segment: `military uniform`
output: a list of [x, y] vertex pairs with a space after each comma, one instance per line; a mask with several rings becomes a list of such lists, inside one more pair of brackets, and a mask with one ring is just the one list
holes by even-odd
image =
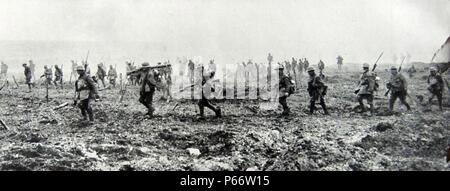
[[30, 67], [29, 67], [25, 64], [23, 64], [24, 68], [24, 73], [26, 82], [25, 82], [28, 86], [30, 91], [31, 91], [32, 81], [31, 83], [32, 77], [32, 73]]
[[318, 64], [319, 74], [319, 75], [323, 80], [325, 77], [323, 73], [323, 71], [325, 67], [325, 64], [324, 63], [321, 59]]
[[389, 106], [390, 111], [393, 111], [393, 108], [396, 100], [399, 98], [402, 104], [406, 106], [408, 110], [411, 110], [410, 105], [406, 102], [407, 90], [407, 84], [406, 80], [402, 74], [398, 73], [395, 75], [391, 75], [391, 77], [388, 84], [387, 83], [387, 88], [390, 89], [390, 93]]
[[98, 66], [97, 73], [98, 80], [102, 82], [103, 87], [107, 87], [105, 85], [105, 81], [104, 81], [106, 76], [106, 72], [104, 68], [103, 69], [103, 64], [99, 64]]
[[207, 88], [211, 88], [211, 91], [215, 91], [214, 90], [210, 85], [208, 82], [209, 82], [214, 78], [214, 74], [210, 73], [205, 74], [202, 70], [203, 76], [202, 74], [202, 79], [201, 83], [202, 87], [201, 92], [201, 98], [198, 102], [198, 103], [200, 114], [199, 114], [201, 119], [205, 118], [204, 117], [204, 108], [206, 107], [210, 109], [215, 112], [216, 117], [221, 117], [221, 109], [218, 107], [210, 103], [207, 97], [210, 96], [207, 94], [212, 92], [204, 92], [203, 90]]
[[[154, 94], [157, 86], [159, 87], [161, 85], [157, 82], [156, 77], [157, 77], [154, 71], [155, 70], [149, 70], [149, 71], [143, 74], [143, 78], [140, 91], [140, 95], [139, 102], [143, 104], [148, 110], [148, 111], [147, 115], [152, 116], [155, 109], [153, 108], [152, 103]], [[149, 63], [146, 63], [142, 64], [143, 69], [144, 68], [149, 67]]]
[[342, 70], [343, 60], [344, 59], [340, 56], [337, 57], [337, 63], [339, 71], [340, 70]]
[[298, 64], [298, 68], [299, 74], [302, 74], [304, 69], [304, 65], [302, 60], [300, 59], [299, 58]]
[[307, 71], [309, 67], [309, 62], [305, 57], [305, 61], [303, 62], [304, 64], [304, 70]]
[[430, 98], [429, 99], [429, 104], [431, 104], [431, 103], [435, 96], [436, 98], [437, 96], [439, 107], [439, 108], [441, 111], [443, 110], [442, 105], [442, 95], [444, 88], [444, 83], [443, 79], [441, 75], [436, 73], [437, 71], [436, 69], [432, 68], [431, 70], [433, 73], [428, 76], [427, 82], [429, 85], [429, 87], [427, 88], [431, 94]]
[[321, 77], [317, 76], [316, 75], [313, 68], [308, 68], [309, 77], [310, 77], [308, 81], [308, 87], [307, 89], [310, 96], [310, 104], [309, 108], [310, 110], [310, 114], [313, 114], [316, 109], [315, 105], [316, 101], [320, 101], [320, 105], [321, 105], [323, 109], [325, 114], [328, 115], [329, 113], [326, 106], [324, 98], [325, 94], [326, 96], [327, 87], [322, 81]]
[[361, 75], [360, 80], [359, 87], [359, 91], [357, 94], [357, 98], [362, 111], [363, 112], [367, 111], [364, 105], [363, 100], [367, 100], [368, 104], [369, 102], [371, 114], [374, 114], [374, 106], [373, 102], [374, 96], [373, 94], [375, 89], [375, 75], [371, 72], [369, 70], [369, 66], [365, 64], [366, 71]]
[[278, 67], [279, 73], [279, 102], [283, 109], [283, 115], [287, 115], [290, 114], [290, 109], [287, 104], [287, 98], [293, 93], [290, 89], [292, 88], [293, 84], [291, 80], [288, 76], [284, 74], [284, 68], [280, 67], [279, 69]]
[[44, 74], [40, 77], [45, 77], [47, 85], [51, 85], [52, 84], [52, 80], [53, 74], [52, 69], [50, 68], [45, 67]]
[[108, 72], [108, 78], [111, 85], [113, 85], [114, 88], [116, 86], [117, 72], [115, 68], [111, 67], [110, 68]]
[[58, 81], [61, 85], [62, 87], [63, 83], [63, 73], [61, 69], [62, 68], [60, 68], [57, 66], [55, 66], [55, 76], [54, 83], [56, 87]]
[[[93, 111], [91, 105], [92, 100], [96, 99], [98, 96], [97, 88], [92, 78], [84, 72], [83, 72], [75, 83], [75, 90], [77, 94], [76, 100], [80, 100], [79, 104], [78, 102], [78, 107], [80, 108], [82, 115], [85, 121], [89, 116], [89, 121], [94, 121], [94, 116]], [[84, 71], [84, 69], [81, 65], [81, 67], [77, 67], [77, 71]]]

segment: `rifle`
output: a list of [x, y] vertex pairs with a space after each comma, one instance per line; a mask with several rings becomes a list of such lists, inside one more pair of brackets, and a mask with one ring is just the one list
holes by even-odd
[[[384, 53], [385, 52], [382, 52], [377, 59], [373, 66], [372, 71], [373, 72], [376, 70], [378, 61], [380, 60]], [[359, 86], [357, 90], [354, 91], [355, 94], [358, 94], [361, 88], [360, 89], [360, 85], [357, 86]]]
[[383, 56], [384, 52], [382, 52], [379, 56], [378, 58], [374, 64], [372, 71], [373, 73], [377, 67], [377, 64], [381, 57]]
[[[138, 75], [141, 71], [142, 73], [143, 68], [138, 68], [140, 69], [136, 69], [126, 73], [127, 76], [134, 75]], [[161, 65], [148, 67], [150, 69], [158, 69], [171, 67], [171, 65], [169, 64], [165, 65]]]
[[[399, 74], [401, 72], [402, 66], [404, 61], [406, 57], [404, 57], [402, 61], [398, 70]], [[389, 87], [385, 94], [386, 98], [388, 96], [392, 88], [390, 87]]]

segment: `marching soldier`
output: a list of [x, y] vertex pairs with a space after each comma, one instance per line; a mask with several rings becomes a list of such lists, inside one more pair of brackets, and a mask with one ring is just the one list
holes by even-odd
[[337, 58], [337, 63], [339, 72], [340, 71], [342, 71], [343, 59], [343, 57], [339, 55]]
[[143, 77], [140, 91], [140, 95], [139, 102], [145, 106], [147, 108], [148, 112], [145, 114], [149, 116], [149, 117], [153, 117], [154, 110], [155, 110], [152, 105], [154, 93], [156, 88], [162, 89], [163, 85], [156, 79], [158, 74], [154, 70], [150, 69], [150, 65], [146, 62], [147, 63], [143, 63], [141, 68]]
[[98, 80], [102, 82], [103, 87], [106, 87], [105, 82], [106, 72], [104, 68], [103, 63], [99, 63], [101, 64], [98, 64], [98, 67], [96, 75], [97, 75], [98, 79]]
[[47, 65], [45, 65], [44, 68], [44, 73], [41, 77], [41, 78], [44, 77], [45, 77], [46, 81], [47, 86], [48, 85], [51, 85], [52, 84], [52, 80], [53, 74], [52, 69], [47, 67]]
[[[212, 104], [210, 102], [208, 99], [209, 95], [214, 91], [210, 83], [213, 79], [215, 75], [215, 73], [208, 72], [204, 72], [204, 68], [202, 65], [201, 68], [202, 77], [201, 84], [201, 98], [198, 103], [200, 114], [199, 113], [200, 117], [199, 119], [203, 120], [205, 118], [204, 113], [204, 108], [206, 107], [210, 109], [215, 112], [216, 117], [219, 118], [222, 116], [221, 111], [219, 107]], [[206, 92], [204, 90], [211, 90]], [[198, 85], [201, 82], [197, 82]]]
[[116, 85], [117, 73], [116, 69], [111, 65], [110, 64], [110, 68], [108, 72], [108, 76], [107, 78], [109, 79], [109, 83], [115, 88]]
[[315, 105], [316, 101], [320, 101], [320, 105], [322, 106], [325, 115], [329, 115], [325, 102], [324, 98], [325, 94], [326, 96], [327, 86], [322, 82], [321, 77], [316, 75], [315, 72], [314, 68], [310, 67], [309, 67], [307, 71], [309, 75], [308, 87], [307, 89], [310, 96], [310, 105], [309, 110], [310, 108], [310, 114], [313, 114], [316, 109]]
[[412, 78], [415, 72], [416, 74], [417, 70], [416, 70], [414, 65], [410, 65], [412, 66], [409, 68], [408, 67], [407, 73], [408, 73], [410, 78]]
[[271, 53], [268, 53], [268, 57], [267, 58], [269, 66], [270, 64], [271, 66], [271, 64], [273, 60], [273, 55], [272, 57]]
[[374, 115], [374, 106], [373, 102], [374, 96], [373, 94], [375, 89], [375, 76], [369, 69], [369, 64], [365, 63], [363, 65], [363, 69], [364, 71], [360, 78], [359, 87], [359, 89], [354, 93], [357, 93], [357, 97], [361, 110], [361, 112], [366, 112], [366, 109], [364, 105], [363, 100], [367, 100], [370, 106], [370, 109], [371, 115]]
[[284, 69], [281, 65], [277, 70], [278, 70], [279, 80], [279, 102], [283, 109], [282, 115], [289, 115], [290, 113], [290, 109], [287, 104], [287, 99], [290, 95], [294, 93], [295, 90], [295, 86], [291, 79], [284, 73]]
[[323, 71], [325, 67], [325, 65], [323, 61], [321, 59], [318, 64], [319, 74], [319, 75], [323, 80], [325, 76], [324, 77]]
[[28, 67], [26, 63], [23, 63], [24, 71], [25, 78], [26, 80], [26, 84], [28, 85], [29, 91], [30, 92], [32, 91], [31, 87], [32, 85], [34, 86], [32, 82], [31, 83], [32, 77], [32, 73], [30, 67]]
[[61, 68], [57, 65], [55, 65], [55, 78], [53, 82], [54, 82], [54, 83], [56, 87], [58, 82], [59, 82], [62, 88], [63, 84], [63, 73]]
[[289, 61], [285, 61], [285, 65], [286, 71], [285, 70], [286, 75], [291, 76], [291, 69], [292, 71], [291, 63]]
[[427, 82], [429, 86], [427, 88], [431, 94], [430, 98], [429, 99], [429, 103], [431, 106], [432, 100], [435, 98], [433, 97], [437, 97], [440, 111], [444, 110], [443, 109], [442, 104], [442, 96], [444, 88], [444, 83], [443, 79], [441, 75], [437, 73], [437, 69], [435, 67], [431, 67], [433, 68], [430, 68], [430, 74], [428, 77]]
[[300, 59], [297, 61], [299, 62], [298, 65], [298, 72], [299, 74], [303, 74], [304, 68], [304, 64], [302, 60]]
[[391, 69], [391, 77], [387, 85], [387, 88], [390, 89], [389, 109], [391, 113], [392, 112], [396, 100], [399, 98], [402, 104], [406, 106], [408, 111], [410, 111], [411, 110], [410, 105], [406, 102], [407, 90], [407, 84], [406, 80], [402, 74], [398, 72], [396, 67], [394, 65]]
[[304, 65], [304, 69], [306, 72], [309, 67], [309, 62], [305, 57], [304, 60], [303, 65], [304, 63], [303, 67]]
[[94, 121], [94, 116], [93, 111], [91, 105], [92, 100], [98, 99], [98, 95], [97, 88], [93, 80], [90, 76], [86, 74], [84, 66], [77, 66], [77, 72], [79, 75], [78, 79], [75, 83], [75, 92], [76, 92], [75, 96], [74, 105], [76, 105], [80, 108], [82, 116], [83, 116], [83, 120], [87, 120], [88, 118], [91, 123]]

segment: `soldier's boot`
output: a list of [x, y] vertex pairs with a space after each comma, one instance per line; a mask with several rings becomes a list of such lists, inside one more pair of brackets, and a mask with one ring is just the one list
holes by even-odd
[[80, 109], [81, 111], [81, 115], [82, 113], [83, 120], [87, 120], [88, 119], [86, 111], [84, 109]]
[[204, 106], [200, 104], [199, 105], [199, 119], [201, 120], [205, 119], [204, 112]]
[[330, 115], [327, 108], [325, 104], [322, 104], [322, 108], [323, 108], [325, 116], [326, 115]]
[[89, 106], [88, 107], [86, 110], [89, 117], [89, 121], [92, 122], [94, 121], [94, 116], [92, 108]]
[[406, 105], [407, 111], [411, 111], [411, 109], [410, 105], [406, 102], [404, 102], [405, 107]]
[[283, 110], [282, 115], [287, 116], [290, 114], [290, 110], [286, 105], [286, 108], [283, 108]]
[[315, 107], [314, 103], [310, 103], [309, 110], [309, 114], [312, 115], [314, 113]]
[[439, 110], [442, 111], [443, 111], [442, 97], [443, 96], [438, 96]]

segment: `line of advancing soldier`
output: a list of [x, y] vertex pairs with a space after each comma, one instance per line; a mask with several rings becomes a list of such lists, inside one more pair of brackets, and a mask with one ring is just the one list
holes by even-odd
[[[169, 72], [164, 69], [161, 71], [168, 74], [161, 74], [147, 63], [143, 63], [140, 72], [142, 82], [141, 85], [139, 102], [147, 108], [146, 116], [152, 117], [155, 110], [152, 104], [156, 89], [164, 89], [167, 84], [161, 83], [160, 76], [171, 75], [171, 68]], [[79, 66], [77, 70], [79, 77], [76, 83], [75, 88], [78, 96], [76, 100], [80, 100], [79, 107], [84, 118], [93, 121], [93, 116], [92, 109], [90, 105], [91, 101], [98, 98], [98, 93], [94, 81], [85, 71], [85, 67]], [[355, 91], [362, 112], [366, 112], [366, 108], [363, 102], [365, 99], [370, 106], [370, 114], [374, 116], [374, 92], [378, 90], [378, 79], [375, 73], [370, 70], [370, 65], [364, 62], [363, 67], [363, 72], [360, 77], [359, 88]], [[307, 70], [309, 77], [307, 90], [310, 97], [309, 114], [313, 114], [317, 110], [316, 104], [318, 101], [323, 110], [325, 115], [330, 115], [324, 100], [328, 89], [323, 80], [323, 76], [316, 74], [314, 68], [308, 66]], [[410, 105], [405, 101], [408, 94], [406, 80], [396, 67], [392, 67], [390, 80], [386, 85], [390, 92], [389, 105], [389, 110], [393, 111], [396, 100], [400, 99], [401, 103], [405, 105], [409, 111], [411, 109]], [[284, 66], [278, 67], [279, 83], [279, 103], [283, 109], [282, 115], [290, 115], [290, 110], [287, 103], [287, 98], [295, 92], [295, 83], [290, 76], [286, 75]], [[430, 68], [430, 74], [427, 79], [429, 85], [428, 89], [432, 94], [429, 100], [429, 104], [436, 96], [438, 100], [440, 110], [442, 110], [442, 94], [444, 87], [444, 82], [442, 78], [437, 72], [436, 68]], [[205, 92], [202, 87], [201, 95], [201, 99], [199, 99], [198, 104], [200, 111], [200, 119], [204, 119], [204, 108], [206, 107], [214, 111], [217, 117], [222, 117], [222, 110], [218, 107], [211, 104], [207, 97], [209, 92]], [[204, 72], [204, 66], [201, 66], [202, 75], [202, 79], [192, 84], [203, 87], [209, 86], [215, 75], [215, 71]]]

